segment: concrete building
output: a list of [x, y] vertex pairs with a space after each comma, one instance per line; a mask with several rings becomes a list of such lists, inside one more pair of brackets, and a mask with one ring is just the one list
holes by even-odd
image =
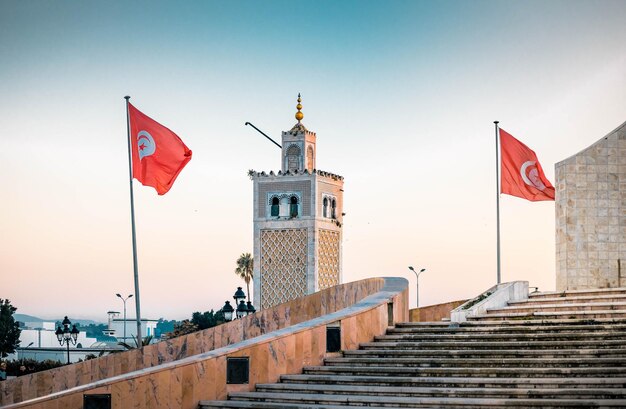
[[303, 118], [301, 100], [299, 95], [295, 118], [299, 121], [288, 131], [282, 132], [281, 169], [278, 173], [252, 172], [250, 176], [254, 185], [254, 213], [253, 217], [254, 233], [254, 306], [258, 309], [265, 309], [341, 283], [341, 255], [343, 208], [343, 177], [316, 169], [316, 134], [308, 130], [301, 122]]
[[[137, 326], [135, 318], [127, 318], [125, 321], [123, 318], [119, 318], [121, 312], [113, 311], [108, 311], [108, 328], [104, 331], [105, 335], [113, 336], [120, 342], [124, 342], [129, 345], [134, 346], [137, 333]], [[156, 320], [141, 318], [141, 329], [143, 337], [151, 336], [154, 337], [158, 320]]]
[[558, 291], [598, 288], [626, 287], [626, 122], [589, 147], [555, 165], [556, 172], [556, 287]]
[[[25, 327], [21, 329], [20, 338], [20, 347], [16, 349], [16, 353], [9, 356], [8, 359], [33, 359], [38, 361], [49, 360], [57, 360], [63, 362], [67, 361], [67, 347], [64, 343], [62, 347], [57, 340], [55, 322], [41, 321], [43, 322], [31, 322], [25, 323]], [[71, 362], [76, 362], [80, 359], [84, 359], [87, 354], [98, 354], [103, 348], [97, 344], [97, 339], [85, 336], [87, 335], [82, 331], [78, 334], [76, 344], [70, 344], [70, 358]]]

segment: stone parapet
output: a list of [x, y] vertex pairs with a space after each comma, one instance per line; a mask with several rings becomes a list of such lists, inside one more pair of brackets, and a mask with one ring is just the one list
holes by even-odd
[[410, 322], [432, 322], [439, 321], [450, 318], [451, 311], [468, 301], [467, 299], [464, 300], [454, 301], [411, 309], [409, 313]]
[[[23, 376], [0, 383], [0, 406], [33, 399], [52, 394], [66, 395], [65, 391], [83, 387], [101, 381], [109, 385], [117, 384], [112, 381], [102, 381], [108, 379], [128, 379], [124, 387], [114, 386], [115, 391], [124, 390], [130, 383], [136, 387], [146, 387], [135, 383], [129, 379], [139, 379], [137, 373], [155, 367], [183, 360], [193, 356], [200, 362], [205, 362], [197, 356], [279, 330], [293, 326], [318, 317], [323, 317], [354, 305], [366, 298], [381, 291], [385, 286], [388, 279], [372, 278], [336, 286], [259, 312], [244, 318], [191, 334], [147, 346], [140, 350], [135, 350], [114, 354], [67, 366]], [[408, 306], [404, 300], [404, 310], [398, 309], [397, 320], [408, 320]], [[204, 373], [214, 362], [210, 364], [201, 363], [194, 367], [195, 374]], [[159, 382], [170, 377], [157, 370]], [[81, 407], [83, 398], [76, 398], [79, 404], [62, 407]], [[38, 405], [18, 407], [48, 407]], [[190, 371], [191, 366], [185, 366], [186, 371]], [[322, 342], [316, 338], [316, 342]]]
[[467, 319], [487, 313], [488, 309], [498, 308], [507, 306], [509, 302], [516, 301], [527, 300], [529, 295], [529, 283], [526, 281], [513, 281], [513, 282], [498, 284], [477, 297], [466, 302], [453, 310], [450, 317], [452, 322], [459, 323], [467, 321]]

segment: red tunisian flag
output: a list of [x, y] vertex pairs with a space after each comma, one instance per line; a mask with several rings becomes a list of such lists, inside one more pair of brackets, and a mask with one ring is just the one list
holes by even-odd
[[530, 201], [540, 201], [555, 200], [555, 190], [544, 174], [544, 173], [535, 153], [529, 148], [504, 130], [500, 129], [501, 163], [501, 192], [507, 194], [526, 199]]
[[146, 186], [154, 187], [159, 195], [163, 195], [169, 191], [178, 175], [187, 163], [191, 160], [192, 152], [174, 132], [155, 121], [138, 110], [132, 104], [128, 103], [131, 135], [133, 177]]

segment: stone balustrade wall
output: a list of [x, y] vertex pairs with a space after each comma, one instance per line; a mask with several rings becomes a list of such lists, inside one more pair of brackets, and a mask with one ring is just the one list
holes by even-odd
[[[146, 346], [141, 350], [137, 349], [109, 355], [75, 364], [14, 378], [0, 383], [0, 406], [25, 401], [59, 392], [164, 364], [173, 362], [230, 345], [332, 313], [350, 306], [367, 297], [380, 291], [386, 283], [384, 278], [372, 278], [336, 286], [256, 313], [247, 317], [188, 335]], [[201, 363], [195, 369], [204, 371], [204, 365], [214, 365]], [[82, 408], [82, 403], [68, 407]], [[160, 374], [159, 380], [166, 375]], [[223, 362], [219, 358], [214, 362]], [[185, 366], [189, 372], [189, 366]]]
[[468, 301], [467, 299], [465, 300], [454, 301], [411, 309], [409, 312], [410, 322], [431, 322], [440, 321], [445, 318], [450, 318], [451, 311], [461, 305]]

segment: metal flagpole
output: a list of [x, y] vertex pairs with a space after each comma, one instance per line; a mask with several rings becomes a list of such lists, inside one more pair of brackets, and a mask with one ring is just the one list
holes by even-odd
[[137, 347], [142, 349], [141, 313], [140, 315], [140, 300], [139, 289], [138, 268], [136, 238], [135, 220], [134, 211], [133, 180], [132, 170], [131, 137], [129, 109], [129, 102], [130, 96], [125, 96], [126, 103], [127, 123], [128, 147], [129, 168], [130, 188], [131, 217], [132, 233], [133, 260], [134, 274], [135, 299], [136, 311], [137, 337]]
[[500, 192], [499, 163], [499, 129], [498, 127], [499, 121], [494, 121], [495, 127], [496, 151], [496, 200], [497, 232], [497, 284], [501, 284], [501, 265], [500, 242], [500, 213], [499, 202]]

